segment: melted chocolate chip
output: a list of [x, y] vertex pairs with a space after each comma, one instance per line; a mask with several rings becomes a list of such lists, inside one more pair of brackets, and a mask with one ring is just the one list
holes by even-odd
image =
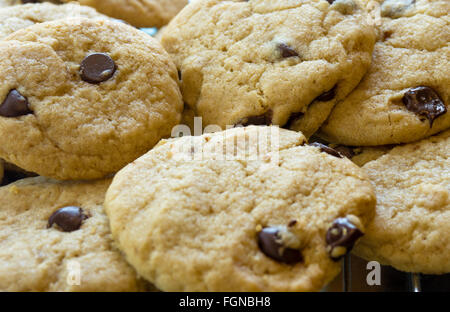
[[293, 57], [298, 56], [298, 53], [291, 47], [286, 44], [282, 43], [281, 43], [277, 45], [277, 49], [279, 50], [282, 57], [285, 58]]
[[79, 229], [83, 221], [89, 217], [84, 214], [82, 208], [73, 206], [68, 206], [59, 209], [52, 214], [49, 218], [47, 228], [51, 228], [54, 223], [58, 225], [64, 232], [71, 232]]
[[94, 53], [89, 55], [84, 58], [81, 64], [80, 69], [81, 78], [85, 81], [91, 83], [98, 83], [106, 81], [112, 77], [116, 69], [115, 63], [110, 56], [104, 53]]
[[333, 88], [328, 91], [325, 92], [318, 96], [314, 101], [319, 101], [324, 102], [332, 100], [336, 95], [337, 86], [336, 84]]
[[353, 224], [346, 218], [339, 218], [334, 221], [332, 225], [328, 230], [326, 234], [326, 242], [328, 245], [328, 251], [331, 258], [336, 261], [342, 258], [343, 256], [351, 251], [355, 243], [358, 239], [365, 234]]
[[402, 99], [403, 103], [409, 111], [413, 112], [418, 115], [426, 117], [429, 121], [431, 127], [432, 127], [434, 120], [448, 111], [444, 103], [435, 90], [429, 87], [423, 86], [417, 86], [419, 87], [412, 88], [406, 91]]
[[336, 0], [327, 0], [329, 4], [331, 4]]
[[283, 246], [279, 234], [279, 229], [274, 227], [267, 227], [258, 233], [258, 245], [261, 251], [267, 256], [279, 262], [290, 264], [294, 264], [303, 261], [303, 256], [299, 250]]
[[41, 1], [37, 0], [22, 0], [20, 1], [24, 4], [31, 3], [38, 3]]
[[317, 142], [316, 142], [308, 144], [311, 146], [319, 148], [321, 152], [324, 152], [331, 155], [339, 158], [343, 158], [343, 154], [342, 156], [339, 152], [332, 148], [324, 144]]
[[272, 118], [273, 112], [270, 110], [263, 114], [264, 115], [246, 117], [241, 119], [235, 124], [236, 126], [241, 125], [239, 126], [259, 125], [271, 125], [272, 123]]
[[0, 116], [7, 117], [17, 117], [33, 113], [29, 108], [29, 104], [27, 98], [20, 94], [17, 90], [13, 89], [8, 94], [6, 98], [0, 106]]

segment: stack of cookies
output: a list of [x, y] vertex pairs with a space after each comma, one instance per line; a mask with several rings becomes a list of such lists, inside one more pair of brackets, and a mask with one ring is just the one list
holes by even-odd
[[[437, 274], [450, 273], [450, 115], [447, 111], [450, 100], [450, 2], [446, 0], [291, 0], [224, 0], [170, 1], [81, 0], [71, 3], [28, 1], [0, 1], [0, 117], [0, 253], [0, 291], [147, 291], [156, 288], [163, 291], [319, 291], [339, 274], [342, 259], [350, 253], [408, 272]], [[135, 27], [163, 27], [155, 39]]]
[[[114, 246], [103, 204], [105, 194], [114, 173], [153, 147], [161, 138], [170, 136], [172, 127], [179, 123], [183, 106], [176, 68], [169, 56], [157, 41], [134, 27], [113, 20], [91, 8], [73, 4], [36, 3], [1, 8], [0, 76], [2, 80], [0, 114], [2, 173], [5, 165], [7, 178], [0, 190], [0, 289], [15, 291], [133, 291], [146, 289], [146, 285]], [[10, 182], [31, 175], [40, 176], [21, 179], [15, 183]]]

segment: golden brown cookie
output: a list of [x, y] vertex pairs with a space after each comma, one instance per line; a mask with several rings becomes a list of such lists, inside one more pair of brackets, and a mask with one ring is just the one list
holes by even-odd
[[337, 100], [343, 99], [358, 83], [369, 67], [375, 38], [373, 27], [366, 24], [366, 15], [363, 6], [357, 1], [339, 0], [331, 4], [325, 0], [295, 0], [291, 1], [265, 0], [237, 1], [206, 0], [191, 3], [164, 29], [161, 42], [174, 59], [182, 78], [182, 90], [185, 101], [197, 115], [202, 117], [204, 125], [218, 124], [223, 130], [228, 125], [268, 125], [273, 124], [300, 130], [308, 137], [313, 134], [327, 117]]
[[0, 43], [0, 128], [0, 157], [28, 171], [59, 179], [89, 179], [103, 177], [118, 170], [149, 150], [163, 137], [170, 136], [172, 127], [179, 122], [183, 105], [178, 85], [177, 71], [172, 61], [157, 41], [139, 30], [125, 24], [106, 20], [95, 20], [78, 18], [37, 24], [13, 33]]
[[317, 291], [337, 275], [341, 266], [339, 261], [351, 248], [364, 231], [364, 227], [373, 215], [375, 197], [372, 186], [363, 171], [349, 160], [319, 146], [305, 145], [305, 138], [301, 133], [270, 127], [251, 126], [209, 134], [164, 140], [148, 153], [123, 169], [115, 177], [106, 197], [105, 208], [110, 218], [112, 232], [118, 245], [139, 273], [163, 291]]
[[0, 187], [0, 291], [137, 291], [143, 289], [143, 282], [139, 280], [136, 273], [126, 262], [119, 251], [114, 247], [107, 218], [103, 210], [104, 196], [111, 180], [88, 182], [59, 182], [41, 177], [25, 179], [7, 186]]

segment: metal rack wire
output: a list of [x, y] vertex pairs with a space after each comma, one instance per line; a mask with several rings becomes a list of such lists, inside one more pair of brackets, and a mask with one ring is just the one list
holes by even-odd
[[416, 273], [409, 273], [410, 291], [415, 292], [420, 292], [422, 291], [421, 286], [421, 279], [420, 274]]

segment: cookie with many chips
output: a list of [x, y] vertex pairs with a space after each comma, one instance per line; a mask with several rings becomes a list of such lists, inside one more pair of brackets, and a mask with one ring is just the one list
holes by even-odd
[[233, 1], [207, 0], [190, 3], [167, 27], [162, 34], [161, 42], [173, 58], [180, 72], [184, 99], [197, 115], [202, 117], [204, 125], [216, 124], [224, 128], [228, 125], [278, 125], [302, 131], [307, 137], [314, 133], [326, 118], [337, 100], [343, 99], [358, 83], [369, 67], [375, 38], [373, 27], [366, 23], [367, 18], [363, 5], [357, 0], [338, 0], [333, 2], [324, 0], [298, 0], [288, 1], [268, 0]]
[[429, 1], [423, 0], [388, 0], [384, 1], [378, 0], [381, 16], [378, 32], [378, 40], [375, 46], [372, 65], [368, 73], [356, 89], [336, 106], [328, 119], [321, 129], [320, 136], [328, 141], [347, 145], [360, 146], [394, 144], [413, 142], [430, 136], [450, 127], [450, 115], [448, 111], [450, 99], [450, 2], [446, 0]]

